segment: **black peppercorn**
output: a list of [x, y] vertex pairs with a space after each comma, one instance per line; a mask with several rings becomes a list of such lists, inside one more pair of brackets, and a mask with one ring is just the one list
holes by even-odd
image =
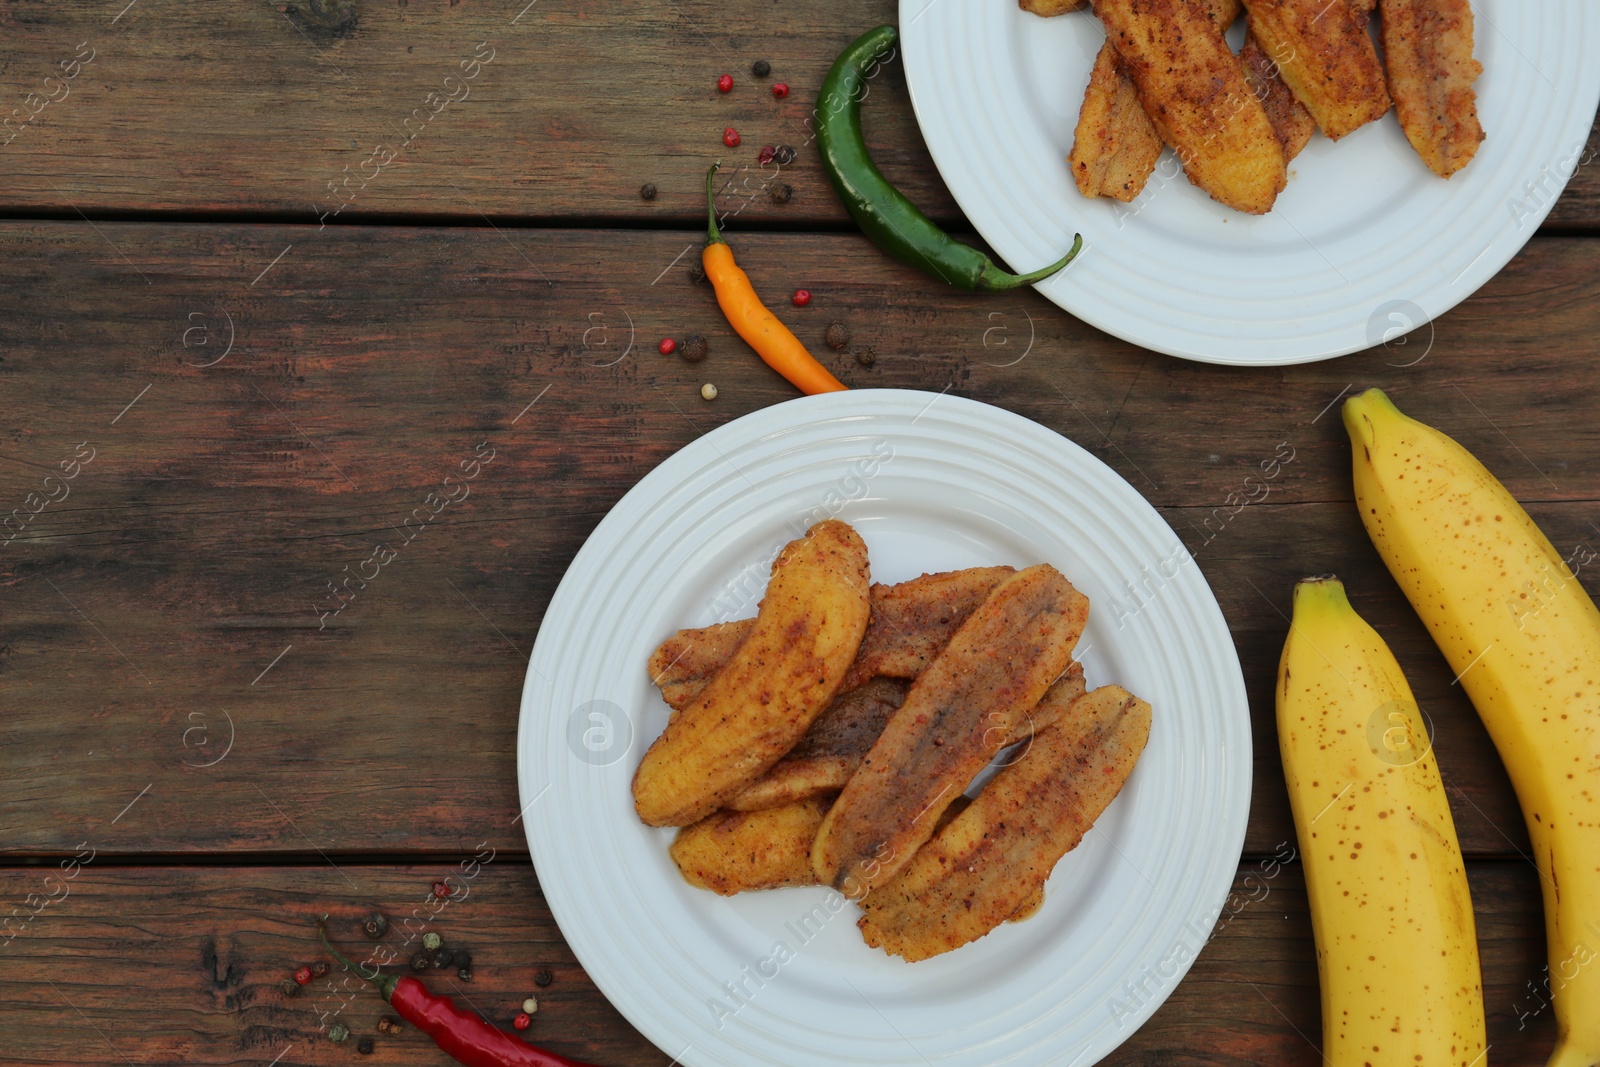
[[458, 969], [457, 974], [460, 979], [464, 981], [471, 981], [473, 977], [472, 971], [469, 968], [463, 967]]
[[856, 351], [855, 358], [858, 364], [863, 367], [870, 367], [874, 365], [876, 358], [874, 350], [870, 347], [866, 347]]
[[454, 963], [457, 967], [464, 968], [470, 967], [472, 960], [471, 952], [467, 949], [458, 947], [454, 949]]
[[682, 358], [688, 362], [697, 363], [703, 361], [708, 355], [708, 343], [703, 335], [692, 335], [684, 342], [681, 352]]
[[843, 322], [835, 320], [828, 325], [825, 335], [825, 342], [832, 350], [841, 351], [847, 347], [851, 339], [851, 331]]
[[787, 165], [793, 162], [796, 157], [796, 151], [792, 146], [786, 145], [778, 145], [775, 151], [774, 160], [780, 165]]
[[541, 988], [549, 986], [553, 979], [552, 973], [547, 969], [541, 969], [536, 974], [534, 980], [535, 985]]
[[442, 969], [451, 967], [454, 962], [454, 955], [452, 951], [448, 949], [442, 949], [435, 955], [433, 966], [437, 969]]
[[280, 988], [285, 996], [291, 997], [296, 996], [300, 993], [301, 987], [293, 978], [285, 978], [280, 983]]
[[430, 958], [428, 953], [424, 952], [418, 952], [411, 958], [410, 963], [412, 970], [420, 972], [427, 970], [430, 964]]
[[314, 979], [324, 977], [329, 973], [330, 965], [325, 961], [314, 961], [310, 966], [311, 972]]
[[364, 1036], [358, 1040], [357, 1049], [358, 1053], [365, 1055], [371, 1054], [374, 1049], [374, 1042], [372, 1036]]
[[696, 263], [689, 268], [688, 277], [692, 284], [697, 284], [704, 283], [707, 279], [703, 265]]
[[751, 70], [754, 76], [763, 78], [768, 76], [772, 70], [769, 62], [764, 60], [758, 60], [753, 63]]
[[793, 194], [793, 190], [792, 186], [786, 183], [778, 183], [773, 185], [769, 192], [769, 196], [772, 201], [776, 203], [785, 203], [789, 202]]
[[657, 188], [655, 184], [647, 182], [641, 186], [640, 191], [641, 198], [646, 201], [651, 201], [655, 199], [657, 195]]
[[362, 928], [365, 935], [370, 939], [376, 940], [384, 936], [388, 928], [388, 920], [382, 913], [374, 912], [363, 921]]

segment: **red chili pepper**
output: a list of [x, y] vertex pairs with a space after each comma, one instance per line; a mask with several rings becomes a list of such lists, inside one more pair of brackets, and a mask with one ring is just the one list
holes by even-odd
[[373, 984], [400, 1016], [411, 1022], [434, 1039], [437, 1046], [466, 1067], [593, 1067], [538, 1048], [505, 1033], [476, 1015], [457, 1009], [450, 997], [431, 994], [421, 982], [410, 976], [368, 974], [350, 962], [329, 942], [321, 919], [316, 923], [319, 935], [329, 950], [345, 966]]

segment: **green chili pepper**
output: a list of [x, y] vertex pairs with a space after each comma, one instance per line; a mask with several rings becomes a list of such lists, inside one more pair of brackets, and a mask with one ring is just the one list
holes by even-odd
[[1068, 265], [1083, 246], [1081, 235], [1076, 235], [1071, 250], [1059, 261], [1030, 274], [1014, 275], [999, 268], [987, 255], [950, 237], [904, 196], [882, 174], [871, 159], [861, 131], [860, 106], [867, 73], [892, 56], [898, 32], [889, 24], [867, 32], [846, 48], [837, 59], [823, 82], [817, 112], [817, 138], [826, 174], [852, 217], [875, 244], [898, 260], [965, 290], [1004, 291], [1039, 282]]

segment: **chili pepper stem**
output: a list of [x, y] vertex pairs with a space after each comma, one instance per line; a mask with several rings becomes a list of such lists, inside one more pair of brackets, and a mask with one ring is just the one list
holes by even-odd
[[387, 1002], [391, 999], [396, 985], [399, 977], [382, 975], [375, 967], [372, 975], [366, 974], [359, 966], [352, 963], [329, 941], [325, 929], [326, 914], [317, 920], [316, 927], [320, 938], [331, 954], [344, 966], [372, 984]]
[[1073, 245], [1067, 254], [1060, 260], [1036, 271], [1021, 275], [1013, 275], [997, 269], [990, 270], [991, 264], [987, 264], [979, 271], [976, 287], [979, 291], [991, 292], [1011, 290], [1042, 281], [1064, 268], [1075, 259], [1081, 249], [1083, 242], [1081, 234], [1075, 234]]
[[708, 169], [706, 177], [706, 190], [708, 210], [708, 228], [706, 244], [710, 245], [724, 242], [718, 226], [714, 201], [713, 180], [721, 165], [719, 160], [711, 165]]

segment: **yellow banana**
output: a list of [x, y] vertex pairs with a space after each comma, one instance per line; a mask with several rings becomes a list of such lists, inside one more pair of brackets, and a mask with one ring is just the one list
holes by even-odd
[[1528, 828], [1543, 889], [1550, 983], [1559, 1041], [1548, 1067], [1590, 1067], [1600, 1063], [1600, 614], [1563, 558], [1499, 481], [1453, 439], [1402, 414], [1380, 390], [1372, 389], [1346, 402], [1342, 414], [1353, 443], [1355, 493], [1362, 519], [1387, 566], [1440, 647], [1484, 722], [1512, 779]]
[[1467, 878], [1445, 792], [1420, 712], [1397, 662], [1378, 634], [1354, 612], [1337, 578], [1306, 578], [1296, 586], [1291, 628], [1281, 659], [1276, 703], [1280, 748], [1305, 874], [1321, 987], [1324, 1057], [1333, 1066], [1483, 1067], [1486, 1036], [1478, 950]]

